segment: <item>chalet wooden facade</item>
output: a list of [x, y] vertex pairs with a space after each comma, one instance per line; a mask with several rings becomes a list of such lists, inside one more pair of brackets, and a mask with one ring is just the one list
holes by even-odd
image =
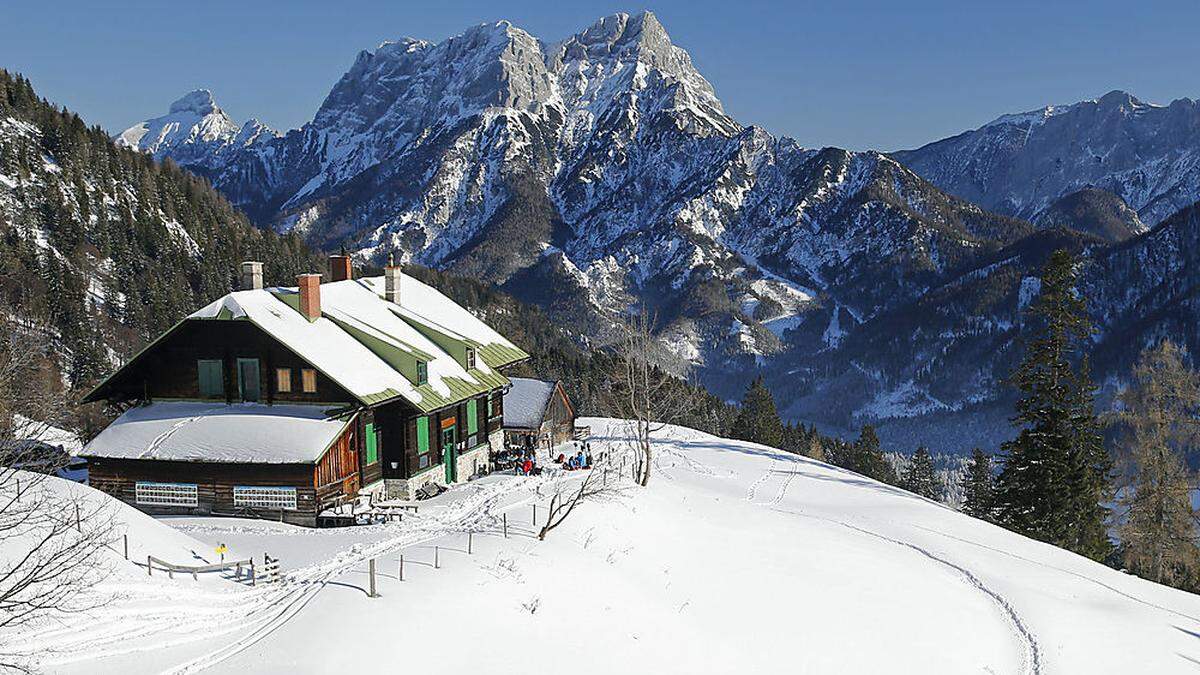
[[243, 264], [243, 290], [225, 296], [175, 325], [90, 393], [86, 401], [108, 400], [127, 411], [82, 450], [90, 465], [91, 484], [150, 513], [254, 514], [312, 526], [321, 512], [368, 490], [386, 498], [410, 498], [426, 483], [452, 484], [488, 471], [490, 450], [502, 444], [503, 394], [511, 384], [500, 370], [529, 356], [444, 295], [389, 266], [382, 277], [353, 279], [348, 257], [331, 258], [331, 282], [321, 283], [319, 275], [301, 275], [296, 288], [261, 288], [261, 264]]
[[571, 440], [575, 431], [575, 411], [560, 381], [553, 382], [527, 378], [513, 377], [511, 387], [505, 395], [505, 409], [503, 415], [503, 425], [506, 446], [512, 448], [527, 448], [548, 449]]

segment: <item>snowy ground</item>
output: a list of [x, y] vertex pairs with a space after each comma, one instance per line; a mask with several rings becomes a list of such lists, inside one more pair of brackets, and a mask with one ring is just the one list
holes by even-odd
[[[542, 521], [555, 480], [496, 476], [453, 490], [402, 523], [336, 530], [311, 530], [261, 521], [189, 518], [163, 519], [138, 535], [186, 556], [224, 542], [236, 553], [282, 557], [288, 583], [252, 589], [227, 579], [150, 579], [130, 563], [107, 584], [123, 594], [98, 616], [72, 617], [55, 630], [39, 632], [23, 644], [51, 672], [214, 672], [299, 673], [412, 668], [421, 672], [553, 673], [658, 672], [1193, 673], [1200, 663], [1200, 598], [1138, 579], [974, 520], [929, 501], [844, 471], [763, 447], [676, 428], [661, 446], [651, 487], [625, 489], [585, 504], [542, 543], [532, 536], [532, 504]], [[583, 419], [593, 427], [595, 453], [623, 434], [621, 424]], [[366, 560], [377, 557], [379, 598], [367, 598]], [[396, 579], [399, 554], [406, 560], [404, 581]], [[508, 514], [509, 538], [500, 535], [501, 514]], [[466, 531], [477, 531], [467, 555]]]

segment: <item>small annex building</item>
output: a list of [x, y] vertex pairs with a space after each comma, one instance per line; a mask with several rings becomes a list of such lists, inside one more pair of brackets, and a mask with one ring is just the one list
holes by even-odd
[[500, 370], [527, 359], [529, 355], [438, 291], [389, 265], [383, 276], [355, 279], [348, 256], [332, 256], [329, 283], [316, 274], [299, 275], [297, 287], [262, 288], [262, 263], [242, 263], [243, 289], [222, 297], [180, 321], [97, 386], [84, 401], [108, 401], [125, 412], [78, 453], [89, 460], [89, 484], [147, 512], [229, 515], [253, 514], [313, 526], [322, 512], [367, 491], [386, 499], [410, 499], [424, 485], [458, 483], [490, 470], [490, 452], [502, 445], [503, 395], [511, 383]]
[[560, 381], [547, 381], [529, 378], [512, 377], [510, 390], [504, 395], [503, 414], [503, 425], [506, 446], [510, 448], [527, 448], [548, 449], [573, 439], [575, 432], [575, 411]]

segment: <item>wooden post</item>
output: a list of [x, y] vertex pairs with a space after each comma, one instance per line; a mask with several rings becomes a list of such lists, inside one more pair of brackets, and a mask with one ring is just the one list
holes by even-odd
[[435, 569], [440, 568], [439, 555], [439, 546], [435, 546]]
[[537, 505], [535, 502], [532, 506], [532, 525], [536, 526], [537, 520], [536, 514], [537, 510]]
[[404, 581], [404, 576], [403, 572], [404, 570], [404, 559], [402, 554], [400, 554], [399, 559], [399, 573], [398, 575], [399, 581]]
[[251, 585], [254, 586], [256, 585], [256, 578], [255, 567], [254, 562], [252, 557], [250, 561], [249, 569]]
[[147, 566], [148, 576], [152, 576], [151, 556], [147, 555]]
[[128, 539], [128, 534], [123, 535], [124, 547], [124, 557], [127, 561], [129, 560]]
[[472, 555], [472, 543], [473, 533], [469, 531], [468, 534], [468, 555]]
[[504, 538], [508, 538], [507, 531], [507, 513], [502, 514], [503, 522], [503, 534]]
[[369, 597], [373, 598], [378, 597], [376, 590], [376, 560], [373, 558], [369, 560]]
[[77, 531], [81, 531], [81, 522], [79, 505], [75, 504], [76, 527]]

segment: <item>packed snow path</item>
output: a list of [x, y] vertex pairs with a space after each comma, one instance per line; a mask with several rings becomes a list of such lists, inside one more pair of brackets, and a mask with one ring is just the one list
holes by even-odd
[[[100, 649], [103, 656], [51, 665], [50, 671], [289, 673], [408, 668], [431, 672], [546, 673], [667, 672], [710, 673], [1063, 673], [1192, 672], [1200, 662], [1200, 597], [1153, 584], [959, 514], [951, 509], [846, 471], [771, 449], [676, 428], [657, 446], [655, 473], [647, 489], [631, 487], [588, 501], [542, 543], [529, 525], [529, 505], [550, 501], [542, 481], [499, 476], [452, 491], [445, 502], [407, 524], [315, 531], [269, 523], [213, 519], [172, 519], [177, 535], [275, 553], [292, 562], [287, 592], [222, 634], [212, 619]], [[605, 420], [582, 420], [593, 427], [593, 450], [622, 447], [623, 425]], [[198, 613], [188, 581], [175, 581], [179, 596], [159, 602], [158, 612]], [[366, 560], [379, 560], [378, 598], [366, 597]], [[109, 635], [125, 619], [92, 617], [92, 633]], [[462, 532], [491, 527], [468, 556]], [[495, 518], [506, 512], [513, 530], [507, 540], [494, 531]], [[406, 554], [405, 580], [397, 579], [397, 555]], [[432, 566], [432, 545], [441, 545], [441, 567]]]

